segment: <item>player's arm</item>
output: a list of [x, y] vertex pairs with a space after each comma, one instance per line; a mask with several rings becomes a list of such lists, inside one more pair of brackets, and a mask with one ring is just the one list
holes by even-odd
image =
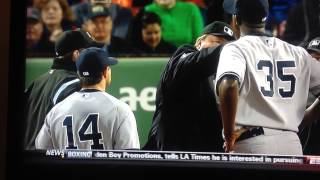
[[51, 134], [49, 128], [49, 124], [47, 122], [47, 117], [42, 127], [37, 136], [35, 141], [35, 145], [36, 149], [52, 149], [54, 148], [53, 145], [51, 138]]
[[129, 108], [127, 105], [126, 108], [128, 110], [120, 110], [119, 114], [119, 118], [121, 122], [116, 132], [114, 140], [114, 149], [140, 149], [140, 145], [138, 133], [137, 129], [136, 120], [133, 113]]
[[204, 48], [199, 51], [197, 50], [195, 51], [193, 47], [191, 48], [187, 46], [183, 46], [176, 51], [182, 51], [179, 53], [174, 54], [172, 58], [179, 58], [177, 62], [173, 65], [174, 67], [174, 71], [172, 79], [177, 80], [190, 80], [190, 77], [194, 78], [195, 77], [203, 78], [208, 77], [214, 73], [215, 73], [218, 65], [218, 61], [222, 47], [222, 45], [218, 46], [209, 48]]
[[320, 78], [319, 74], [320, 70], [320, 62], [314, 59], [305, 51], [304, 52], [306, 57], [305, 58], [310, 61], [311, 72], [310, 79], [310, 92], [319, 98], [305, 111], [304, 117], [299, 127], [299, 130], [303, 129], [304, 127], [309, 125], [310, 124], [315, 120], [320, 119], [320, 101], [319, 103], [320, 94], [319, 90], [320, 86]]
[[221, 53], [217, 72], [215, 90], [216, 95], [219, 97], [219, 103], [223, 124], [225, 140], [225, 148], [226, 152], [232, 151], [236, 140], [240, 135], [242, 130], [235, 130], [236, 115], [239, 93], [240, 88], [245, 75], [246, 68], [246, 64], [245, 57], [243, 57], [243, 53], [240, 52], [238, 47], [230, 44], [224, 47]]
[[302, 121], [300, 125], [299, 126], [299, 130], [301, 130], [307, 126], [311, 124], [312, 124], [313, 121], [320, 119], [320, 97], [318, 97], [315, 101], [309, 108], [305, 110], [305, 113]]
[[238, 137], [236, 133], [235, 132], [235, 120], [237, 108], [239, 92], [239, 89], [237, 77], [229, 75], [230, 76], [224, 76], [218, 86], [218, 90], [220, 101], [220, 107], [223, 124], [223, 131], [225, 139], [225, 148], [226, 152], [229, 152], [233, 150], [233, 148], [235, 141]]

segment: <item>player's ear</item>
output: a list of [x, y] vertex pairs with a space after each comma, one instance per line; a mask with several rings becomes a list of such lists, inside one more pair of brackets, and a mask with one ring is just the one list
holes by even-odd
[[235, 38], [236, 36], [237, 40], [240, 36], [240, 26], [239, 28], [240, 23], [237, 21], [241, 19], [237, 18], [237, 15], [233, 15], [232, 18], [231, 24], [230, 24], [235, 34]]
[[203, 35], [198, 38], [197, 39], [195, 45], [194, 44], [195, 48], [197, 48], [199, 51], [201, 48], [202, 40], [204, 39], [206, 35]]
[[104, 78], [106, 78], [107, 80], [108, 76], [110, 76], [111, 71], [110, 73], [111, 69], [108, 65], [104, 70], [103, 73]]
[[86, 31], [88, 31], [88, 22], [86, 20], [82, 25], [82, 29]]
[[74, 50], [72, 54], [72, 61], [74, 62], [79, 58], [80, 52], [79, 50]]

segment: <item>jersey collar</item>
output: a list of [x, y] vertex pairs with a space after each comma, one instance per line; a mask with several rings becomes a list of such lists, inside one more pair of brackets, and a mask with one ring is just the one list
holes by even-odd
[[253, 36], [261, 36], [274, 37], [269, 33], [256, 31], [252, 31], [248, 33], [244, 36], [250, 35]]
[[79, 91], [81, 92], [100, 92], [100, 90], [96, 89], [84, 89], [84, 88]]

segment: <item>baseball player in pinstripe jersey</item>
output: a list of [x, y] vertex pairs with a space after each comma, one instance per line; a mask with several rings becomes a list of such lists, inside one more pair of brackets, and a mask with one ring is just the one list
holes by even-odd
[[320, 84], [320, 63], [311, 57], [303, 48], [294, 46], [273, 37], [271, 37], [264, 33], [264, 29], [266, 18], [268, 14], [268, 0], [237, 0], [236, 9], [237, 22], [240, 28], [241, 34], [241, 38], [234, 42], [226, 45], [221, 52], [216, 79], [216, 92], [219, 97], [224, 129], [225, 147], [226, 152], [265, 154], [302, 155], [302, 149], [299, 139], [297, 135], [298, 127], [302, 120], [305, 112], [308, 94], [308, 89]]
[[108, 87], [111, 81], [111, 71], [110, 66], [116, 64], [117, 60], [109, 57], [107, 52], [99, 48], [92, 47], [84, 50], [80, 53], [79, 59], [76, 62], [77, 69], [82, 83], [82, 88], [80, 92], [76, 92], [71, 95], [53, 107], [46, 117], [45, 121], [36, 139], [35, 145], [37, 149], [126, 149], [139, 149], [140, 147], [135, 117], [128, 105], [105, 92], [106, 87]]

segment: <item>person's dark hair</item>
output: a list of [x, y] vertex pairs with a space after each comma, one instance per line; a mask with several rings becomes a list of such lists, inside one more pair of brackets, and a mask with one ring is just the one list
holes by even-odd
[[108, 66], [105, 66], [105, 67], [102, 73], [101, 71], [97, 76], [85, 77], [80, 74], [79, 75], [79, 71], [78, 71], [78, 75], [80, 79], [81, 83], [83, 86], [87, 86], [94, 85], [100, 83], [101, 79], [102, 81], [102, 76], [103, 72], [107, 69]]
[[80, 77], [81, 84], [85, 86], [88, 86], [97, 84], [102, 80], [102, 76], [101, 78], [102, 74], [101, 76], [93, 77]]
[[141, 18], [142, 28], [145, 28], [147, 25], [156, 23], [160, 25], [161, 27], [161, 21], [160, 17], [156, 14], [151, 12], [145, 12]]

